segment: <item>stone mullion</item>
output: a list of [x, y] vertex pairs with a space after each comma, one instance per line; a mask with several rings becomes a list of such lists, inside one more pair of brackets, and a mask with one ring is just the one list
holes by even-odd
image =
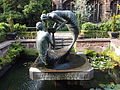
[[98, 1], [97, 2], [97, 23], [99, 21], [99, 17], [100, 13], [99, 14], [100, 9], [99, 11], [100, 8], [99, 7], [100, 5]]

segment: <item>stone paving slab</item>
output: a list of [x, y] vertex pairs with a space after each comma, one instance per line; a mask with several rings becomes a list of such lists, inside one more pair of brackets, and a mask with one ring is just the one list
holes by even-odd
[[11, 40], [7, 41], [0, 43], [0, 49], [10, 45], [12, 43], [16, 41], [14, 40]]

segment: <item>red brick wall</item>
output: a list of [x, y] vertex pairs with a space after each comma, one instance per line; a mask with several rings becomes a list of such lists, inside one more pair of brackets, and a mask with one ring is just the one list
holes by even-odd
[[77, 40], [76, 45], [77, 52], [78, 51], [84, 51], [86, 49], [98, 51], [98, 52], [101, 51], [105, 50], [110, 44], [110, 39], [101, 39], [103, 40], [99, 39], [80, 39], [82, 40]]

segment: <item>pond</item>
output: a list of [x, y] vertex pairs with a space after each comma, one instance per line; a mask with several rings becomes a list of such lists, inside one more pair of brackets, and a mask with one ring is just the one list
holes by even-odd
[[[118, 71], [120, 71], [119, 67], [118, 67], [113, 70], [109, 69], [104, 71], [95, 70], [95, 74], [93, 79], [88, 81], [45, 81], [35, 80], [31, 80], [29, 77], [29, 70], [30, 66], [33, 62], [28, 60], [28, 61], [23, 62], [18, 64], [13, 67], [1, 78], [0, 79], [0, 90], [70, 90], [68, 89], [75, 90], [97, 90], [94, 88], [99, 88], [99, 90], [120, 90], [120, 72]], [[115, 89], [115, 88], [119, 88], [119, 89]]]
[[[45, 81], [35, 80], [31, 80], [29, 77], [29, 70], [28, 72], [30, 65], [33, 63], [31, 62], [32, 61], [28, 62], [21, 63], [13, 67], [1, 78], [0, 79], [0, 90], [66, 90], [66, 88], [71, 88], [69, 87], [63, 83], [65, 82], [63, 80], [62, 84], [59, 83], [55, 81]], [[81, 88], [83, 90], [81, 86], [77, 87], [79, 86], [76, 87], [72, 86], [72, 90], [76, 89], [74, 88], [79, 88], [79, 89]]]

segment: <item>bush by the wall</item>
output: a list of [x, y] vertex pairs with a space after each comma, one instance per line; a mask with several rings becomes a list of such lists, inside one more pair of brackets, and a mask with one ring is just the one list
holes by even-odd
[[5, 23], [6, 22], [1, 22], [0, 24], [0, 28], [4, 28], [2, 29], [7, 32], [8, 30], [9, 32], [9, 24]]
[[92, 31], [88, 30], [90, 31], [85, 31], [84, 34], [85, 38], [108, 38], [109, 37], [106, 31], [98, 30], [90, 30]]
[[83, 33], [86, 39], [87, 38], [104, 38], [108, 37], [108, 35], [106, 31], [107, 30], [101, 30], [104, 28], [108, 28], [103, 24], [101, 24], [99, 25], [88, 22], [86, 24], [85, 22], [82, 26], [81, 34], [82, 33]]
[[8, 31], [9, 31], [9, 24], [2, 22], [0, 24], [0, 34], [4, 32], [4, 33]]
[[4, 57], [0, 57], [0, 69], [1, 69], [8, 64], [12, 62], [17, 58], [15, 57], [19, 57], [21, 53], [24, 49], [24, 48], [21, 44], [20, 42], [16, 42], [11, 44], [9, 49]]
[[21, 25], [18, 23], [14, 25], [14, 31], [19, 33], [22, 32], [26, 31], [27, 30], [26, 25]]
[[100, 70], [108, 69], [112, 69], [116, 66], [118, 65], [112, 60], [113, 59], [105, 55], [101, 55], [101, 54], [96, 52], [92, 50], [87, 50], [85, 51], [84, 52], [89, 60], [91, 64], [94, 69], [102, 69]]
[[6, 41], [6, 32], [9, 31], [9, 24], [2, 22], [0, 24], [0, 42], [4, 41], [5, 39]]
[[36, 33], [38, 32], [22, 32], [18, 33], [16, 38], [18, 39], [19, 38], [24, 39], [22, 38], [27, 39], [35, 39], [36, 37]]
[[90, 22], [88, 22], [83, 24], [82, 25], [82, 30], [98, 30], [98, 26], [97, 25]]
[[109, 48], [111, 47], [108, 48], [102, 52], [100, 53], [103, 55], [109, 56], [110, 57], [115, 61], [120, 64], [120, 56], [116, 55], [116, 53], [112, 50]]
[[99, 25], [100, 30], [103, 31], [111, 31], [111, 23], [109, 22], [104, 23], [106, 22], [102, 23]]
[[114, 19], [110, 19], [106, 22], [104, 22], [99, 25], [100, 30], [103, 31], [113, 31], [112, 29], [114, 28], [115, 30], [114, 31], [120, 31], [120, 19], [117, 19], [115, 22]]

